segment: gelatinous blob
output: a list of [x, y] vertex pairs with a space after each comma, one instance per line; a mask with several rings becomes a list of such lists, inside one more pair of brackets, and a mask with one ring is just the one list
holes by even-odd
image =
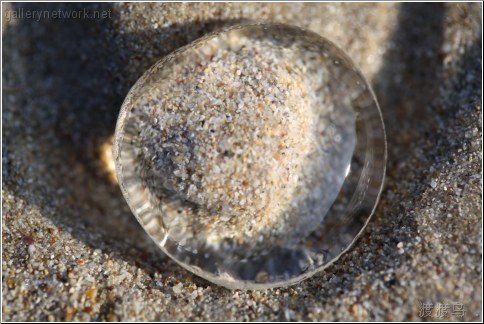
[[169, 55], [149, 69], [130, 91], [122, 107], [115, 136], [114, 152], [119, 183], [133, 212], [148, 233], [166, 253], [187, 269], [218, 284], [233, 288], [262, 288], [287, 285], [297, 282], [324, 268], [350, 247], [369, 219], [378, 200], [384, 176], [386, 153], [383, 122], [377, 103], [368, 83], [346, 55], [333, 44], [316, 34], [286, 25], [251, 24], [229, 28], [205, 37]]

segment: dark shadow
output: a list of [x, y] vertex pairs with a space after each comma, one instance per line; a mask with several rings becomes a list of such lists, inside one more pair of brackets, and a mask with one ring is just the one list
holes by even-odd
[[[397, 27], [388, 46], [388, 50], [384, 57], [382, 67], [373, 83], [376, 94], [383, 112], [386, 128], [389, 151], [388, 166], [388, 174], [391, 178], [395, 173], [402, 171], [395, 165], [402, 159], [401, 152], [406, 150], [410, 155], [415, 146], [415, 141], [421, 139], [422, 134], [416, 131], [428, 126], [428, 117], [432, 118], [438, 100], [439, 76], [441, 75], [442, 61], [443, 28], [445, 9], [443, 3], [423, 4], [403, 3], [400, 10]], [[391, 186], [391, 181], [387, 184]]]
[[[443, 3], [402, 3], [399, 13], [397, 26], [392, 38], [388, 45], [388, 50], [383, 59], [383, 65], [373, 82], [373, 86], [381, 108], [386, 126], [388, 158], [385, 190], [382, 195], [381, 205], [385, 205], [386, 192], [411, 192], [416, 200], [428, 186], [426, 180], [430, 165], [424, 165], [417, 161], [419, 150], [427, 150], [431, 148], [428, 144], [426, 139], [435, 127], [434, 120], [438, 103], [443, 60], [442, 50], [445, 8]], [[381, 207], [375, 214], [375, 218], [382, 218], [383, 224], [389, 225], [386, 229], [391, 238], [395, 227], [405, 226], [412, 229], [412, 233], [416, 233], [417, 228], [413, 216], [407, 213], [404, 219], [399, 219], [398, 214], [402, 211], [400, 206], [393, 206], [393, 215], [384, 214]], [[396, 245], [402, 238], [395, 238]]]
[[[236, 24], [242, 20], [229, 20], [195, 21], [163, 27], [157, 26], [138, 33], [121, 33], [115, 24], [123, 17], [112, 17], [107, 19], [20, 19], [3, 34], [3, 39], [17, 47], [23, 58], [22, 75], [17, 75], [19, 79], [28, 80], [28, 88], [11, 88], [6, 91], [22, 92], [22, 102], [18, 107], [25, 107], [25, 111], [15, 111], [25, 128], [32, 132], [31, 143], [33, 150], [16, 150], [20, 142], [15, 138], [4, 138], [4, 144], [10, 156], [26, 160], [34, 158], [36, 166], [41, 166], [46, 172], [31, 174], [20, 174], [13, 168], [9, 168], [14, 162], [4, 158], [4, 168], [13, 170], [3, 179], [5, 185], [12, 188], [27, 204], [33, 204], [59, 228], [70, 231], [75, 238], [94, 248], [98, 248], [139, 266], [153, 266], [170, 272], [160, 250], [148, 239], [130, 211], [116, 183], [112, 182], [102, 165], [101, 149], [113, 134], [120, 107], [131, 86], [151, 65], [170, 52], [202, 36], [223, 26]], [[14, 9], [49, 11], [65, 10], [110, 11], [113, 16], [112, 3], [97, 4], [54, 4], [14, 3]], [[32, 180], [20, 185], [15, 183], [19, 177]], [[181, 268], [168, 261], [171, 267]]]
[[[430, 148], [427, 142], [428, 135], [435, 127], [434, 120], [439, 98], [438, 94], [441, 80], [443, 57], [442, 52], [445, 11], [444, 3], [403, 3], [400, 8], [397, 26], [383, 59], [383, 65], [372, 84], [381, 107], [386, 127], [388, 155], [386, 185], [381, 199], [382, 205], [386, 205], [386, 193], [390, 191], [411, 192], [416, 200], [428, 186], [427, 178], [430, 165], [422, 165], [423, 161], [417, 161], [419, 156], [419, 150], [426, 150]], [[402, 220], [397, 216], [402, 211], [400, 206], [393, 206], [392, 215], [384, 214], [381, 207], [376, 211], [375, 218], [381, 218], [382, 223], [388, 225], [387, 234], [391, 237], [395, 227], [405, 226], [412, 229], [411, 233], [416, 234], [416, 222], [408, 212]], [[403, 239], [394, 237], [395, 244]]]

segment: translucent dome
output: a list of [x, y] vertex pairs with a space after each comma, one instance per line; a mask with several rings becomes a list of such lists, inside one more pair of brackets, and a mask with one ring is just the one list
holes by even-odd
[[346, 55], [334, 45], [317, 34], [287, 25], [249, 24], [225, 29], [202, 38], [174, 52], [157, 63], [141, 77], [126, 97], [117, 124], [114, 152], [118, 179], [124, 195], [134, 214], [147, 232], [164, 252], [188, 270], [215, 283], [231, 288], [247, 289], [283, 286], [295, 283], [324, 268], [352, 245], [368, 221], [378, 200], [384, 177], [386, 154], [384, 127], [379, 108], [369, 84]]

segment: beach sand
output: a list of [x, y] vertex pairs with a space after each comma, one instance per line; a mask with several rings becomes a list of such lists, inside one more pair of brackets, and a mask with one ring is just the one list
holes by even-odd
[[[314, 320], [337, 321], [482, 320], [482, 195], [481, 4], [322, 4], [201, 4], [181, 3], [165, 5], [148, 3], [100, 4], [3, 4], [3, 11], [2, 194], [2, 313], [4, 321], [85, 320], [159, 321]], [[212, 284], [189, 273], [168, 258], [152, 243], [130, 212], [116, 182], [110, 153], [115, 124], [124, 96], [145, 70], [166, 54], [219, 27], [247, 20], [278, 21], [311, 29], [334, 42], [349, 54], [373, 85], [381, 107], [387, 130], [388, 158], [386, 183], [376, 213], [357, 245], [330, 268], [295, 286], [261, 291], [232, 291]], [[66, 12], [85, 9], [90, 13], [103, 10], [109, 18], [27, 19], [24, 14], [30, 10]]]

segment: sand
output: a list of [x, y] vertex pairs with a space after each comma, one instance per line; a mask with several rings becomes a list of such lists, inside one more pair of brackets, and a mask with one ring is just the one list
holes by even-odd
[[[2, 204], [2, 314], [5, 321], [38, 320], [345, 320], [478, 320], [482, 318], [482, 219], [481, 35], [482, 23], [479, 4], [147, 4], [88, 4], [88, 10], [110, 10], [110, 19], [14, 19], [3, 23]], [[245, 19], [268, 20], [295, 24], [312, 30], [330, 39], [347, 52], [372, 83], [380, 103], [387, 128], [389, 154], [386, 184], [376, 214], [358, 243], [350, 252], [324, 272], [293, 287], [260, 291], [233, 291], [216, 286], [185, 271], [167, 257], [151, 242], [130, 212], [114, 178], [110, 150], [115, 123], [122, 101], [131, 86], [142, 73], [162, 56], [220, 26], [235, 23]], [[3, 15], [8, 10], [74, 10], [83, 9], [83, 4], [4, 4]], [[421, 313], [421, 308], [431, 304], [433, 313]]]

